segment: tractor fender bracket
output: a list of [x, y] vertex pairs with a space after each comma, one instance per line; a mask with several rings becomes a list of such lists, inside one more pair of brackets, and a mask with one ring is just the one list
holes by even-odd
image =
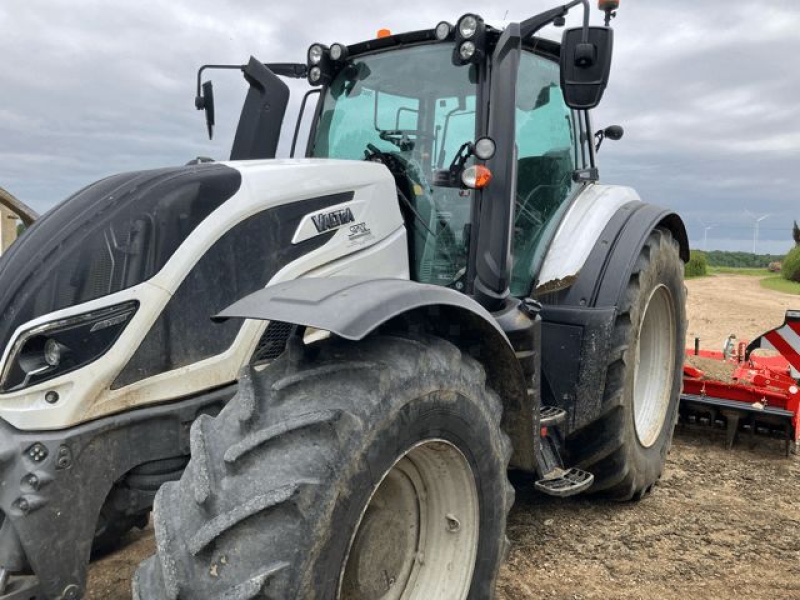
[[[237, 318], [280, 321], [327, 331], [346, 339], [356, 341], [363, 339], [381, 327], [398, 326], [410, 331], [421, 330], [443, 337], [482, 363], [486, 371], [488, 384], [502, 399], [504, 411], [503, 428], [511, 439], [513, 447], [511, 467], [531, 472], [536, 470], [535, 450], [538, 415], [538, 397], [532, 396], [528, 390], [533, 384], [528, 382], [510, 341], [495, 317], [470, 297], [451, 289], [402, 279], [374, 279], [351, 277], [328, 277], [299, 279], [273, 285], [244, 297], [212, 318], [216, 321]], [[518, 318], [528, 318], [520, 310]]]

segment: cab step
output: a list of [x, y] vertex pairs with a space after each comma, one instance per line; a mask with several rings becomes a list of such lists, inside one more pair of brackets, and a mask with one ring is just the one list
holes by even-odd
[[558, 497], [567, 497], [579, 494], [587, 490], [593, 484], [594, 476], [590, 473], [576, 468], [572, 468], [567, 470], [559, 469], [555, 469], [544, 478], [534, 483], [537, 490], [547, 495]]
[[540, 406], [540, 425], [543, 427], [555, 427], [561, 425], [566, 420], [567, 412], [563, 409], [552, 406]]

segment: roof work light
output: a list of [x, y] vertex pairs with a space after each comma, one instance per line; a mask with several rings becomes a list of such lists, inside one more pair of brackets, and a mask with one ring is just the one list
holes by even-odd
[[[486, 31], [486, 27], [482, 18], [475, 14], [467, 13], [458, 20], [455, 29], [455, 37], [456, 45], [454, 49], [452, 61], [454, 65], [460, 66], [472, 63], [478, 63], [482, 61], [485, 54]], [[437, 26], [437, 38], [439, 28]]]
[[310, 46], [307, 53], [308, 79], [310, 85], [315, 86], [323, 85], [329, 83], [331, 79], [331, 62], [330, 49], [323, 44], [315, 43]]

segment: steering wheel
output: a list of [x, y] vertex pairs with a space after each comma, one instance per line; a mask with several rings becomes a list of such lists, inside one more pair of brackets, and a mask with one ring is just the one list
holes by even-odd
[[[417, 130], [380, 130], [379, 136], [382, 140], [387, 141], [395, 145], [402, 151], [408, 151], [413, 150], [417, 139], [424, 139], [435, 140], [435, 136], [427, 131]], [[414, 136], [416, 140], [409, 139], [409, 136]]]

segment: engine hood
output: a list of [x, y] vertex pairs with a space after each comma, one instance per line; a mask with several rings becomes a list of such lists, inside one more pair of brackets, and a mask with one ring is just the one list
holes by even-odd
[[241, 175], [237, 170], [221, 164], [202, 164], [128, 173], [112, 176], [90, 185], [65, 200], [34, 223], [0, 259], [0, 350], [4, 349], [17, 328], [25, 322], [48, 313], [114, 293], [141, 283], [157, 273], [196, 226], [214, 210], [236, 193], [241, 184]]

